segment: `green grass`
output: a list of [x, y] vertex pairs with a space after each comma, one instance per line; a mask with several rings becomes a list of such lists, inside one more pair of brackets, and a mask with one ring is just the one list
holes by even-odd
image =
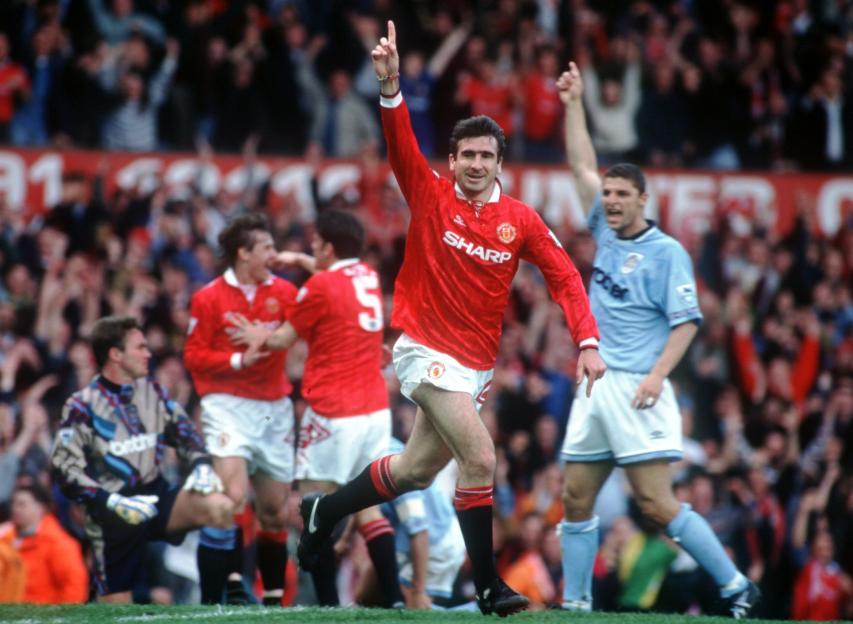
[[[189, 622], [193, 623], [250, 622], [346, 623], [355, 622], [410, 622], [424, 624], [452, 624], [456, 622], [497, 622], [496, 615], [486, 619], [478, 613], [391, 611], [371, 609], [329, 609], [301, 607], [290, 609], [267, 609], [260, 607], [226, 607], [129, 605], [125, 606], [100, 605], [48, 606], [18, 605], [0, 605], [0, 622], [59, 624], [83, 623], [88, 624], [131, 624], [139, 622]], [[512, 616], [511, 623], [516, 624], [536, 622], [570, 624], [577, 622], [581, 624], [676, 624], [688, 621], [698, 624], [724, 624], [732, 620], [715, 617], [694, 617], [682, 615], [597, 613], [593, 614], [570, 614], [558, 611], [526, 612]], [[749, 620], [755, 623], [771, 621], [765, 620]]]

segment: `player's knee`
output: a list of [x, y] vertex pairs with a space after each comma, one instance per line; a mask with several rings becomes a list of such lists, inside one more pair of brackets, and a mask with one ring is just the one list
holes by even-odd
[[583, 487], [576, 483], [567, 481], [563, 485], [561, 495], [562, 501], [566, 516], [569, 521], [579, 521], [587, 519], [591, 514], [594, 503], [594, 496]]
[[460, 462], [460, 472], [464, 474], [468, 479], [488, 483], [493, 482], [496, 466], [496, 459], [493, 447], [472, 453]]
[[660, 527], [664, 527], [668, 524], [669, 518], [664, 505], [657, 497], [647, 493], [635, 493], [634, 497], [640, 511], [645, 518]]
[[425, 489], [431, 485], [437, 473], [431, 466], [425, 465], [409, 467], [398, 479], [398, 486], [401, 491], [421, 490]]
[[257, 511], [259, 523], [264, 531], [282, 531], [286, 529], [287, 521], [287, 515], [285, 505], [278, 506], [264, 505], [259, 507]]
[[232, 502], [234, 508], [234, 512], [238, 512], [242, 510], [247, 500], [247, 493], [245, 488], [240, 486], [232, 486], [226, 485], [225, 490], [225, 494]]
[[219, 528], [230, 528], [233, 524], [233, 517], [235, 510], [235, 504], [230, 498], [224, 495], [212, 494], [207, 497], [205, 509], [207, 517], [204, 525]]

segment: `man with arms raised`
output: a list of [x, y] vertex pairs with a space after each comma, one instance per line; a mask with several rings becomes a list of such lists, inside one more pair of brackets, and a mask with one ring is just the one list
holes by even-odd
[[[257, 536], [257, 563], [264, 586], [263, 603], [270, 605], [280, 604], [283, 595], [286, 560], [286, 505], [293, 476], [293, 406], [288, 396], [292, 388], [284, 370], [285, 352], [269, 353], [235, 348], [229, 338], [232, 327], [229, 320], [235, 313], [275, 330], [283, 324], [296, 296], [296, 288], [290, 283], [271, 274], [268, 268], [276, 254], [266, 220], [256, 213], [234, 218], [219, 235], [219, 243], [229, 267], [226, 272], [192, 295], [189, 333], [185, 346], [184, 359], [201, 399], [203, 432], [217, 472], [222, 477], [226, 493], [240, 511], [247, 501], [250, 477], [255, 493], [255, 506], [261, 529]], [[209, 526], [201, 532], [198, 556], [203, 603], [220, 603], [226, 579], [230, 595], [241, 594], [240, 561], [241, 538], [236, 527], [224, 529]]]
[[351, 482], [330, 496], [304, 498], [301, 509], [305, 525], [297, 553], [302, 566], [311, 569], [337, 521], [350, 513], [394, 498], [403, 492], [427, 487], [452, 457], [459, 463], [459, 476], [454, 503], [472, 566], [479, 607], [484, 614], [507, 615], [527, 607], [528, 600], [505, 585], [496, 574], [491, 533], [495, 458], [494, 444], [478, 413], [490, 384], [511, 283], [521, 259], [532, 261], [542, 270], [552, 295], [562, 308], [580, 351], [577, 378], [588, 377], [588, 392], [605, 368], [597, 353], [598, 333], [580, 276], [556, 238], [531, 208], [503, 194], [497, 179], [505, 148], [505, 134], [489, 117], [474, 117], [458, 122], [451, 136], [449, 163], [456, 182], [437, 176], [419, 151], [399, 87], [399, 61], [394, 23], [388, 22], [388, 33], [372, 51], [374, 68], [381, 83], [381, 110], [390, 163], [411, 211], [404, 262], [397, 280], [392, 325], [404, 331], [392, 351], [403, 394], [419, 405], [414, 425], [404, 452], [376, 460]]
[[566, 517], [559, 527], [563, 552], [564, 609], [591, 611], [591, 586], [594, 560], [598, 545], [598, 519], [592, 512], [598, 492], [615, 465], [624, 467], [641, 512], [684, 548], [715, 579], [732, 617], [746, 617], [758, 599], [758, 589], [734, 567], [707, 522], [687, 505], [680, 505], [672, 493], [672, 479], [668, 463], [682, 458], [681, 416], [668, 375], [688, 349], [701, 318], [691, 260], [682, 246], [642, 215], [647, 198], [644, 175], [632, 164], [616, 164], [599, 177], [595, 154], [584, 119], [581, 75], [573, 62], [557, 83], [566, 111], [566, 145], [569, 163], [597, 245], [590, 291], [591, 306], [602, 329], [601, 355], [610, 370], [593, 395], [579, 395], [574, 401], [561, 457], [566, 461], [563, 497]]
[[[374, 270], [359, 260], [364, 242], [363, 225], [349, 212], [327, 209], [318, 216], [312, 244], [313, 257], [285, 251], [278, 255], [282, 260], [296, 262], [314, 274], [300, 289], [287, 321], [274, 332], [241, 316], [234, 316], [233, 342], [249, 345], [250, 350], [265, 348], [275, 350], [288, 349], [300, 336], [309, 344], [302, 384], [302, 393], [308, 405], [301, 419], [296, 457], [296, 478], [303, 493], [332, 492], [355, 477], [370, 463], [385, 454], [391, 439], [391, 416], [386, 385], [381, 371], [384, 323], [379, 278]], [[395, 551], [394, 531], [376, 505], [358, 512], [356, 521], [365, 540], [385, 597], [385, 606], [403, 605]], [[335, 553], [329, 539], [312, 574], [320, 605], [337, 605]]]
[[[186, 532], [204, 525], [223, 527], [231, 525], [234, 505], [222, 492], [222, 484], [210, 464], [202, 439], [181, 406], [171, 400], [161, 386], [147, 377], [151, 353], [135, 318], [113, 316], [100, 319], [93, 327], [90, 339], [99, 374], [83, 389], [75, 393], [66, 401], [51, 458], [54, 477], [66, 496], [84, 505], [86, 510], [86, 532], [93, 545], [93, 577], [99, 600], [103, 602], [130, 602], [133, 585], [141, 572], [147, 542], [161, 540], [180, 544]], [[161, 460], [166, 446], [171, 446], [194, 467], [181, 490], [170, 485], [161, 474]]]

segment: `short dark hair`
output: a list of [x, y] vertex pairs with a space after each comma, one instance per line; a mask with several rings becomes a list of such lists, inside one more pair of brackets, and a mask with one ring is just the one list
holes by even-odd
[[636, 165], [628, 163], [620, 163], [612, 166], [605, 171], [604, 178], [622, 178], [631, 181], [641, 194], [645, 193], [646, 189], [646, 182], [645, 177], [641, 169]]
[[497, 143], [497, 157], [499, 161], [502, 160], [504, 152], [506, 148], [506, 137], [500, 125], [491, 118], [484, 115], [479, 115], [461, 120], [456, 123], [451, 133], [450, 140], [450, 151], [456, 157], [459, 143], [462, 139], [486, 136], [491, 136], [495, 138]]
[[218, 241], [224, 257], [228, 265], [234, 265], [240, 248], [251, 249], [256, 241], [255, 231], [270, 232], [269, 224], [263, 215], [254, 213], [236, 217], [221, 231], [218, 237]]
[[110, 349], [115, 348], [124, 349], [127, 334], [132, 330], [141, 328], [137, 319], [131, 316], [109, 316], [101, 318], [94, 323], [90, 337], [90, 341], [94, 357], [98, 368], [102, 368], [107, 362]]
[[25, 492], [30, 494], [34, 500], [46, 507], [50, 507], [52, 501], [49, 491], [38, 483], [35, 482], [30, 484], [20, 484], [16, 486], [13, 492], [13, 496], [19, 492]]
[[326, 242], [331, 243], [335, 251], [335, 256], [340, 259], [360, 257], [364, 247], [365, 235], [364, 227], [358, 218], [350, 212], [336, 209], [325, 209], [317, 217], [315, 226], [318, 235]]

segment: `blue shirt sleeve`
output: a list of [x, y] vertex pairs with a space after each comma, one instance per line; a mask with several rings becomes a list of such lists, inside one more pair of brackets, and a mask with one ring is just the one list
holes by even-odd
[[701, 321], [702, 315], [699, 307], [697, 290], [692, 263], [687, 253], [681, 246], [677, 244], [673, 246], [673, 251], [670, 255], [665, 296], [665, 311], [670, 327], [674, 327], [688, 321]]

